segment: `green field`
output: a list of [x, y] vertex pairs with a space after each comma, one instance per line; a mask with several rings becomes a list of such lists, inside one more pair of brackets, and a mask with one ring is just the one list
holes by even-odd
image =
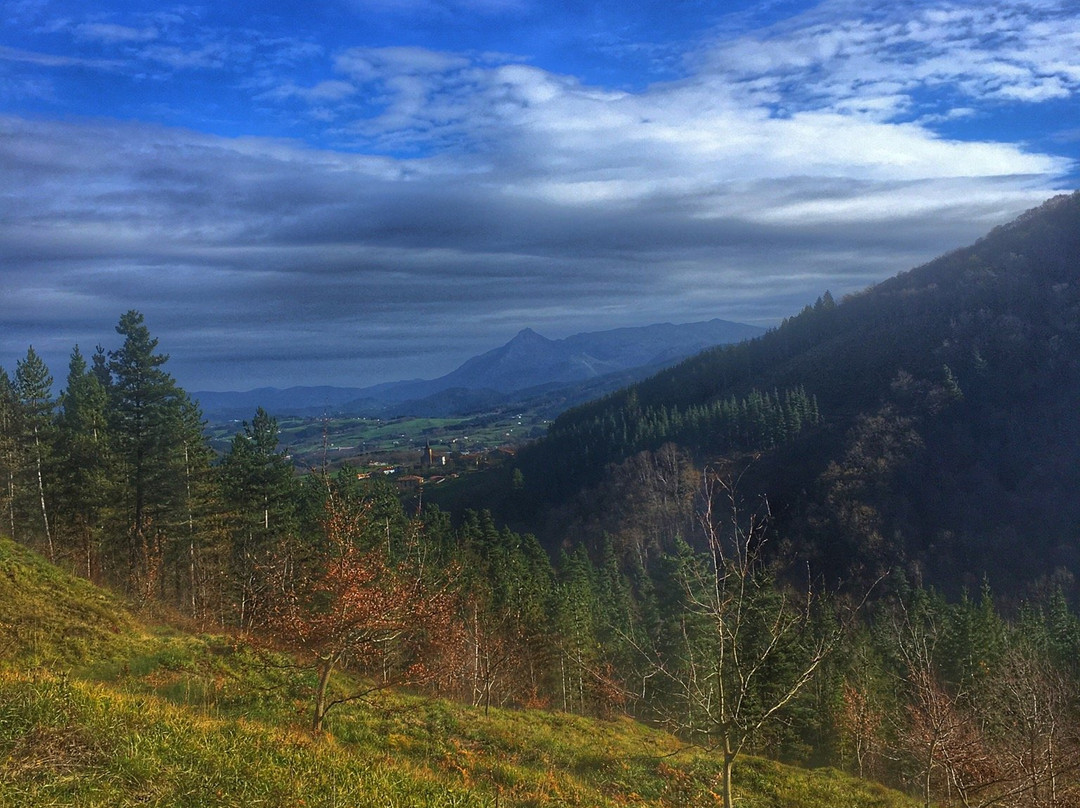
[[[357, 466], [378, 462], [402, 465], [418, 462], [421, 450], [427, 445], [442, 455], [484, 454], [499, 447], [515, 447], [546, 432], [547, 421], [534, 413], [494, 413], [477, 416], [446, 418], [423, 418], [405, 417], [389, 419], [351, 417], [316, 418], [289, 417], [278, 419], [281, 449], [291, 456], [299, 469], [318, 468], [324, 464], [334, 467], [347, 463]], [[227, 452], [232, 436], [243, 429], [241, 422], [209, 423], [207, 430], [212, 446], [220, 453]]]

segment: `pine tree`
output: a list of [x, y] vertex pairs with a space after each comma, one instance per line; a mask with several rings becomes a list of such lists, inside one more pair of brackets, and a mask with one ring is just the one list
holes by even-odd
[[585, 712], [593, 701], [591, 687], [594, 672], [598, 671], [599, 653], [596, 630], [596, 598], [595, 570], [584, 547], [579, 546], [569, 553], [563, 553], [560, 559], [556, 624], [561, 643], [560, 671], [562, 682], [562, 709], [571, 711]]
[[282, 555], [281, 542], [295, 527], [295, 488], [293, 468], [284, 454], [278, 450], [278, 423], [260, 407], [252, 421], [244, 423], [242, 432], [235, 435], [221, 466], [221, 483], [227, 509], [227, 525], [230, 536], [232, 577], [238, 602], [241, 625], [246, 626], [254, 619], [259, 607], [261, 586], [259, 572], [268, 557]]
[[111, 454], [108, 437], [108, 396], [94, 372], [89, 369], [77, 345], [71, 354], [66, 388], [60, 399], [60, 409], [57, 420], [58, 486], [58, 510], [63, 516], [63, 527], [80, 558], [79, 566], [88, 578], [94, 578], [103, 513], [109, 498]]
[[[213, 468], [214, 454], [204, 436], [205, 423], [199, 406], [182, 390], [179, 400], [178, 449], [182, 486], [172, 519], [171, 540], [167, 560], [170, 566], [178, 608], [186, 608], [193, 618], [202, 617], [213, 604], [210, 592], [222, 590], [227, 569], [220, 519], [219, 484]], [[218, 585], [212, 586], [216, 578]]]
[[142, 314], [133, 310], [122, 315], [116, 331], [125, 338], [122, 347], [109, 353], [111, 425], [125, 478], [120, 505], [129, 527], [125, 549], [128, 585], [140, 584], [147, 596], [156, 585], [162, 557], [162, 538], [154, 522], [161, 520], [160, 530], [166, 526], [169, 507], [175, 505], [183, 485], [181, 418], [183, 397], [174, 380], [162, 367], [169, 355], [155, 353], [159, 340], [151, 338]]
[[46, 468], [50, 458], [52, 422], [55, 403], [51, 390], [53, 379], [45, 363], [31, 346], [25, 358], [17, 362], [14, 387], [16, 400], [20, 416], [20, 437], [29, 472], [35, 487], [41, 523], [50, 559], [55, 560], [56, 555], [49, 515], [45, 484]]

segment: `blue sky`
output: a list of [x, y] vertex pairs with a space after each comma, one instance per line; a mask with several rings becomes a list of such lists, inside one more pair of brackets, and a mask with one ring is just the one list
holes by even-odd
[[10, 368], [32, 343], [61, 380], [72, 345], [115, 347], [114, 324], [127, 308], [142, 310], [181, 384], [191, 390], [320, 384], [356, 385], [441, 374], [528, 326], [550, 337], [629, 325], [725, 318], [770, 326], [827, 290], [842, 296], [962, 245], [1054, 194], [1076, 188], [1080, 137], [1080, 8], [1071, 0], [981, 2], [582, 2], [554, 4], [528, 0], [346, 0], [234, 4], [6, 0], [0, 10], [0, 363]]

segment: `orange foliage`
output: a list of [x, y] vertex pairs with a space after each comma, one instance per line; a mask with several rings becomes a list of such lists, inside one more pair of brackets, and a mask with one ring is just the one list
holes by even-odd
[[370, 536], [368, 508], [344, 503], [330, 495], [325, 508], [322, 550], [306, 575], [279, 573], [274, 589], [282, 594], [270, 607], [266, 625], [278, 640], [310, 661], [319, 678], [313, 724], [315, 730], [321, 729], [323, 716], [333, 705], [362, 697], [360, 693], [328, 700], [327, 689], [332, 670], [341, 665], [374, 678], [376, 687], [422, 683], [435, 677], [439, 669], [431, 660], [451, 629], [455, 612], [453, 596], [426, 566], [422, 548], [413, 540], [393, 549], [386, 545], [365, 546], [365, 536]]

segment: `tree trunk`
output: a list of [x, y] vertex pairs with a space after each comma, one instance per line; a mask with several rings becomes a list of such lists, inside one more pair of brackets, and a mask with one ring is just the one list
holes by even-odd
[[40, 503], [43, 522], [49, 554], [50, 561], [55, 563], [55, 551], [49, 523], [47, 515], [46, 503], [43, 485], [43, 480], [41, 456], [41, 450], [36, 427], [35, 428], [34, 438], [35, 442], [36, 468]]
[[924, 804], [924, 808], [931, 808], [932, 780], [937, 742], [935, 737], [931, 742], [928, 752], [923, 788]]
[[320, 661], [319, 678], [315, 696], [315, 702], [313, 711], [312, 728], [313, 733], [321, 733], [327, 708], [326, 699], [328, 686], [336, 659], [330, 658]]
[[15, 488], [14, 483], [14, 472], [9, 470], [8, 478], [9, 500], [9, 509], [10, 529], [11, 533], [10, 537], [13, 541], [16, 540], [16, 525], [14, 504], [15, 498], [14, 492]]
[[194, 522], [192, 508], [191, 475], [190, 461], [188, 445], [185, 441], [184, 448], [185, 474], [185, 487], [187, 511], [188, 545], [188, 558], [189, 566], [188, 570], [189, 600], [192, 619], [198, 618], [197, 578], [196, 571], [196, 556]]
[[732, 808], [733, 804], [733, 791], [732, 787], [733, 779], [733, 765], [737, 754], [732, 750], [730, 740], [725, 739], [724, 746], [724, 759], [722, 779], [722, 788], [723, 808]]

